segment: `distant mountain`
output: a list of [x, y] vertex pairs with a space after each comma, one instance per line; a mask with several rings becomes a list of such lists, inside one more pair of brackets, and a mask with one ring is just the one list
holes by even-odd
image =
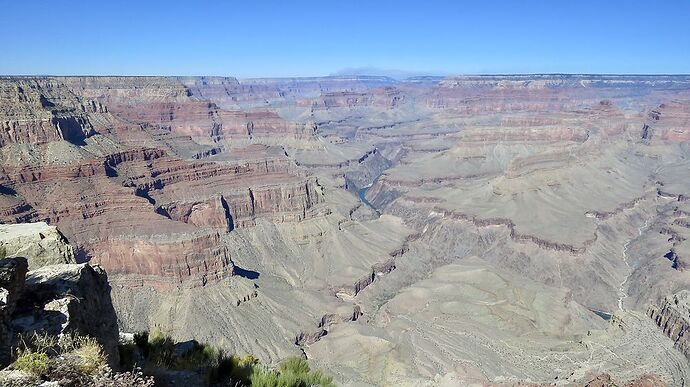
[[400, 80], [415, 77], [431, 76], [429, 75], [439, 76], [450, 75], [446, 73], [439, 73], [419, 71], [409, 71], [397, 69], [385, 69], [374, 67], [351, 67], [349, 68], [344, 68], [329, 75], [336, 76], [359, 76], [363, 75], [380, 76], [384, 76]]

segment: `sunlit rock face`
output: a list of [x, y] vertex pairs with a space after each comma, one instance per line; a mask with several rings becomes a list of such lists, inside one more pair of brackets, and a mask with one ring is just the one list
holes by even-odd
[[0, 365], [7, 366], [13, 357], [11, 351], [16, 349], [22, 341], [29, 337], [46, 335], [61, 340], [66, 335], [77, 335], [93, 337], [101, 344], [110, 364], [117, 367], [119, 358], [117, 317], [111, 298], [111, 287], [106, 273], [101, 267], [74, 263], [74, 256], [72, 247], [56, 227], [39, 221], [38, 223], [9, 224], [0, 225], [0, 249], [6, 257], [0, 258]]
[[659, 306], [653, 305], [648, 309], [648, 314], [670, 339], [674, 341], [676, 347], [687, 356], [690, 357], [690, 342], [685, 333], [690, 325], [690, 292], [685, 290], [676, 294], [666, 297]]

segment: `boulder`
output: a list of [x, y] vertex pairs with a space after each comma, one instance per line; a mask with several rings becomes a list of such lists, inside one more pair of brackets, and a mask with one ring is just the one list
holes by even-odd
[[189, 341], [182, 342], [175, 344], [174, 349], [174, 353], [175, 357], [179, 358], [183, 357], [193, 350], [199, 347], [199, 343], [195, 340], [187, 340]]
[[76, 263], [73, 247], [69, 245], [67, 240], [58, 230], [55, 226], [50, 226], [44, 222], [38, 222], [36, 223], [11, 224], [0, 224], [0, 253], [1, 257], [25, 257], [28, 261], [29, 270], [33, 270], [43, 266], [64, 263]]
[[0, 370], [0, 386], [7, 387], [19, 387], [34, 386], [38, 384], [37, 378], [33, 375], [23, 371], [17, 370], [3, 369], [5, 370]]
[[111, 364], [117, 364], [119, 360], [117, 344], [119, 336], [116, 316], [110, 295], [110, 288], [105, 271], [97, 266], [93, 267], [87, 264], [62, 264], [46, 266], [28, 273], [26, 282], [24, 295], [18, 303], [13, 318], [13, 325], [17, 333], [30, 334], [34, 332], [44, 332], [53, 335], [76, 333], [93, 337], [102, 344]]

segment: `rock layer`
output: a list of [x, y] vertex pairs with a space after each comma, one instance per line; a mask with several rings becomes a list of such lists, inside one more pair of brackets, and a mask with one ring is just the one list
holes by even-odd
[[674, 341], [675, 346], [690, 359], [690, 334], [687, 333], [690, 328], [690, 291], [685, 290], [671, 296], [666, 297], [659, 306], [651, 305], [648, 311], [648, 315], [666, 335]]

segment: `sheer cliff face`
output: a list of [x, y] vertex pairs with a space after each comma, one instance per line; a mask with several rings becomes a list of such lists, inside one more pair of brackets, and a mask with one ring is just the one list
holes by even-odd
[[95, 129], [90, 120], [89, 114], [100, 115], [107, 113], [107, 109], [101, 104], [92, 100], [83, 100], [79, 98], [63, 85], [55, 80], [28, 79], [0, 79], [0, 130], [0, 146], [15, 144], [44, 144], [52, 141], [65, 140], [74, 143], [83, 143], [84, 139], [95, 133]]
[[273, 112], [258, 108], [247, 110], [220, 109], [214, 101], [219, 100], [237, 86], [231, 79], [205, 78], [184, 78], [178, 79], [158, 77], [72, 77], [58, 79], [81, 96], [99, 101], [107, 105], [111, 111], [127, 121], [163, 128], [174, 133], [192, 137], [202, 143], [212, 143], [225, 138], [247, 138], [282, 135], [299, 138], [312, 135], [312, 129], [309, 125], [286, 121]]
[[99, 263], [108, 271], [120, 325], [129, 331], [161, 326], [179, 339], [217, 342], [231, 352], [256, 354], [269, 361], [300, 353], [317, 360], [345, 383], [364, 385], [413, 384], [435, 379], [454, 385], [531, 382], [583, 385], [605, 371], [613, 382], [648, 379], [674, 385], [690, 377], [680, 333], [684, 328], [673, 295], [690, 285], [687, 275], [690, 259], [690, 164], [690, 78], [684, 77], [531, 75], [422, 78], [399, 81], [377, 77], [344, 77], [242, 80], [214, 77], [77, 77], [0, 79], [0, 222], [45, 221], [58, 227], [74, 246], [75, 260]]
[[[234, 124], [244, 127], [238, 132], [247, 137], [246, 122], [267, 123], [256, 128], [260, 133], [282, 135], [289, 126], [274, 115], [222, 111], [210, 103], [191, 99], [185, 86], [173, 79], [134, 77], [93, 78], [62, 78], [0, 79], [2, 137], [0, 142], [3, 158], [0, 202], [3, 222], [45, 221], [58, 226], [77, 247], [77, 258], [97, 261], [114, 274], [136, 274], [158, 286], [198, 286], [233, 275], [233, 260], [224, 252], [221, 234], [237, 228], [252, 227], [259, 218], [273, 222], [300, 221], [325, 211], [322, 188], [315, 177], [310, 177], [282, 153], [254, 147], [225, 162], [186, 161], [176, 155], [176, 151], [196, 146], [198, 154], [204, 154], [204, 147], [182, 137], [180, 133], [203, 137], [209, 141], [229, 133], [221, 128], [212, 129], [214, 117], [235, 117]], [[165, 136], [150, 127], [163, 125], [176, 137]]]
[[684, 290], [676, 294], [666, 297], [659, 306], [651, 305], [648, 311], [648, 315], [667, 336], [673, 341], [675, 346], [690, 359], [690, 337], [686, 335], [690, 326], [690, 291]]

